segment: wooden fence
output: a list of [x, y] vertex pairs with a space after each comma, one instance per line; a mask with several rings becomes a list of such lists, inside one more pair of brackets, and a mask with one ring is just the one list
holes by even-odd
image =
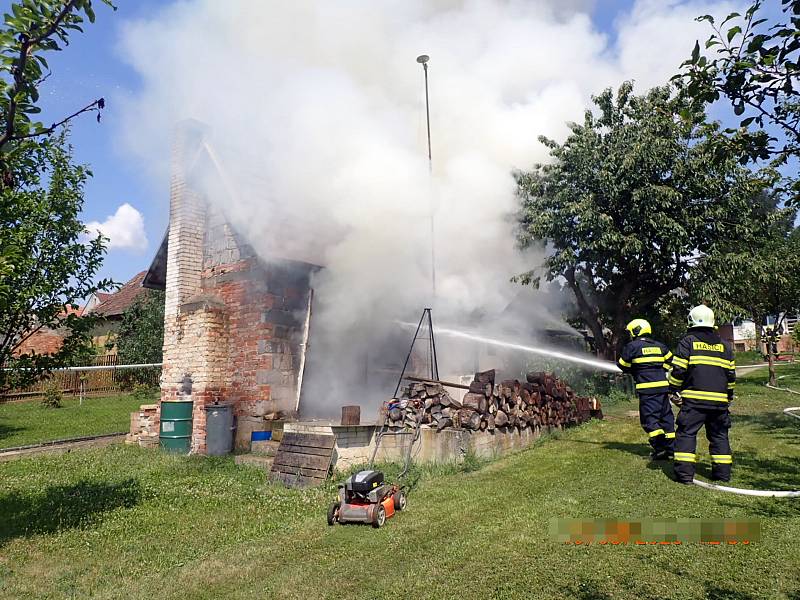
[[74, 395], [95, 396], [121, 392], [132, 389], [136, 384], [158, 387], [161, 373], [161, 367], [146, 367], [134, 369], [117, 369], [118, 360], [116, 355], [95, 358], [91, 367], [109, 367], [108, 369], [76, 370], [64, 370], [54, 371], [48, 376], [29, 386], [11, 389], [0, 396], [0, 402], [42, 397], [49, 388], [54, 385], [66, 396]]

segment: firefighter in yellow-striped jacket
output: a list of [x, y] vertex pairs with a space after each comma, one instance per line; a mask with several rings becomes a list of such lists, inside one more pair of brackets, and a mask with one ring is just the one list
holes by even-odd
[[663, 460], [672, 458], [674, 440], [675, 436], [674, 417], [668, 398], [669, 385], [665, 368], [672, 356], [666, 345], [649, 337], [652, 332], [649, 322], [643, 319], [635, 319], [625, 326], [632, 339], [624, 347], [617, 363], [623, 371], [633, 376], [639, 401], [640, 422], [652, 447], [651, 459], [656, 460]]
[[671, 390], [680, 393], [680, 410], [677, 420], [677, 433], [675, 443], [674, 463], [676, 479], [681, 483], [691, 483], [694, 477], [697, 459], [696, 448], [696, 435], [705, 424], [712, 464], [712, 480], [729, 481], [731, 476], [732, 454], [728, 434], [731, 423], [728, 404], [732, 401], [735, 384], [735, 362], [731, 346], [722, 340], [714, 328], [714, 312], [704, 304], [693, 308], [689, 314], [689, 329], [678, 345], [675, 353], [671, 360], [672, 369], [668, 377]]

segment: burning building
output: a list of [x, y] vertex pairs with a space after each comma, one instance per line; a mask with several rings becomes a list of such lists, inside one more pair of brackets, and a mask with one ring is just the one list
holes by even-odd
[[[191, 451], [206, 452], [206, 406], [216, 402], [232, 404], [237, 421], [236, 446], [247, 449], [252, 431], [266, 428], [269, 421], [297, 417], [334, 418], [343, 404], [360, 404], [368, 421], [394, 390], [414, 330], [397, 322], [417, 318], [425, 295], [389, 306], [378, 301], [357, 319], [351, 306], [343, 312], [341, 306], [360, 296], [351, 276], [343, 285], [331, 285], [330, 270], [321, 267], [323, 253], [313, 247], [314, 236], [295, 235], [291, 230], [291, 219], [281, 217], [276, 201], [268, 203], [263, 217], [274, 240], [260, 240], [250, 227], [246, 236], [227, 218], [225, 199], [236, 193], [206, 140], [204, 127], [196, 122], [183, 122], [172, 145], [169, 228], [142, 283], [144, 287], [165, 290], [165, 325], [161, 401], [181, 399], [187, 376], [191, 378], [193, 406]], [[507, 349], [484, 345], [479, 338], [467, 340], [452, 338], [441, 340], [440, 366], [443, 378], [460, 382], [467, 373], [497, 367], [508, 376], [519, 377], [527, 365], [513, 345]], [[521, 309], [506, 302], [500, 305], [503, 311], [473, 313], [474, 318], [500, 333], [502, 324], [510, 327], [520, 321]], [[423, 342], [420, 356], [411, 356], [411, 373], [428, 377], [428, 360]], [[147, 421], [150, 438], [157, 432], [158, 407], [151, 407]], [[525, 319], [529, 328], [542, 326], [542, 319], [533, 312]], [[314, 293], [314, 288], [340, 295], [333, 302], [331, 294]], [[402, 281], [388, 292], [403, 288]], [[281, 244], [281, 235], [293, 243]]]
[[205, 406], [216, 401], [232, 403], [238, 420], [237, 445], [248, 444], [250, 432], [268, 417], [297, 411], [304, 364], [312, 301], [311, 274], [320, 267], [303, 261], [276, 257], [268, 262], [259, 258], [248, 243], [229, 225], [221, 211], [193, 187], [191, 169], [196, 156], [202, 150], [203, 134], [199, 125], [183, 124], [174, 143], [171, 168], [169, 228], [143, 281], [143, 287], [165, 290], [165, 327], [161, 401], [178, 399], [185, 375], [191, 376], [194, 403], [191, 447], [193, 452], [204, 453], [206, 448]]

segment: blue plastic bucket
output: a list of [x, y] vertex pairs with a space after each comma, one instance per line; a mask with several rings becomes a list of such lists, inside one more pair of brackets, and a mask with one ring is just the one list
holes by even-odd
[[251, 434], [251, 441], [266, 441], [271, 440], [272, 436], [272, 431], [252, 431]]

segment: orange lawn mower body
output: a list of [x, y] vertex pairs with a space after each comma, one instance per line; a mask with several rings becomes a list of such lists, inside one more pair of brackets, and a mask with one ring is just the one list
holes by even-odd
[[396, 512], [404, 509], [406, 505], [406, 498], [405, 491], [396, 484], [388, 484], [384, 482], [384, 476], [382, 472], [371, 470], [365, 470], [354, 474], [339, 486], [338, 498], [329, 507], [327, 520], [329, 525], [355, 523], [369, 524], [377, 528], [382, 526], [388, 518], [392, 517]]

